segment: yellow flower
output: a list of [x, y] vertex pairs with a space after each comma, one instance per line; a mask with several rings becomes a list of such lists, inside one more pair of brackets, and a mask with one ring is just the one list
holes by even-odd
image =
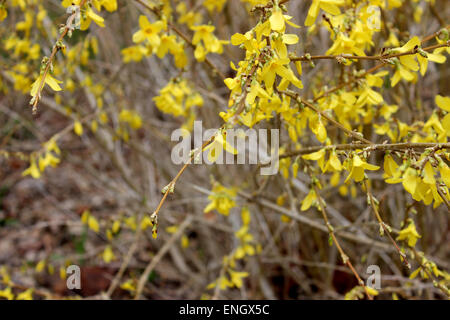
[[413, 219], [409, 219], [409, 223], [408, 227], [405, 228], [400, 231], [398, 236], [395, 240], [407, 240], [408, 245], [411, 247], [415, 247], [417, 240], [422, 237], [418, 234]]
[[97, 233], [99, 232], [99, 224], [96, 218], [91, 215], [88, 218], [88, 219], [87, 223], [90, 229]]
[[302, 158], [308, 160], [313, 160], [317, 161], [320, 168], [321, 168], [323, 172], [325, 167], [325, 157], [326, 153], [325, 149], [322, 149], [318, 151], [310, 154], [304, 155], [303, 154]]
[[439, 168], [441, 177], [445, 184], [446, 184], [447, 188], [450, 188], [450, 168], [445, 164], [443, 164], [442, 167]]
[[313, 203], [317, 198], [317, 196], [314, 190], [310, 190], [310, 191], [303, 201], [302, 202], [301, 211], [305, 211], [309, 209]]
[[252, 53], [259, 52], [263, 44], [265, 46], [266, 41], [264, 41], [260, 43], [253, 37], [253, 31], [249, 31], [244, 34], [237, 33], [232, 36], [231, 39], [231, 44], [235, 46], [238, 46], [242, 44], [248, 53]]
[[435, 98], [435, 102], [437, 106], [438, 106], [442, 109], [448, 112], [450, 112], [450, 97], [444, 97], [440, 95], [437, 95]]
[[283, 16], [282, 10], [278, 7], [277, 7], [273, 10], [272, 14], [269, 19], [271, 28], [272, 30], [280, 32], [284, 30], [285, 26], [285, 20]]
[[[383, 167], [384, 171], [383, 178], [390, 178], [396, 176], [400, 174], [400, 172], [397, 172], [398, 165], [394, 160], [390, 154], [387, 154], [384, 159], [384, 165]], [[400, 182], [402, 180], [400, 179], [396, 182]]]
[[324, 142], [327, 138], [327, 132], [325, 127], [323, 123], [319, 118], [318, 116], [313, 116], [309, 121], [309, 126], [311, 130], [316, 136], [316, 137], [320, 142]]
[[243, 283], [242, 279], [249, 276], [248, 272], [238, 272], [231, 269], [227, 271], [229, 272], [231, 279], [231, 283], [238, 288], [241, 288], [243, 284]]
[[[415, 71], [419, 71], [419, 66], [416, 60], [414, 59], [415, 55], [411, 54], [412, 55], [406, 55], [400, 56], [398, 61], [400, 61], [396, 63], [396, 71], [392, 79], [391, 84], [393, 88], [402, 78], [409, 82], [413, 81], [417, 76], [409, 70]], [[409, 40], [405, 45], [400, 48], [392, 49], [396, 52], [401, 53], [409, 52], [415, 48], [416, 46], [420, 46], [420, 39], [416, 36]]]
[[[205, 56], [208, 52], [218, 53], [222, 53], [223, 49], [222, 43], [229, 43], [226, 41], [222, 41], [216, 38], [214, 34], [215, 27], [211, 25], [201, 25], [197, 26], [193, 26], [189, 28], [195, 32], [192, 40], [192, 44], [196, 46], [195, 55], [197, 60], [201, 61]], [[202, 46], [200, 42], [204, 43]]]
[[341, 33], [339, 33], [336, 39], [331, 47], [327, 50], [326, 54], [328, 55], [335, 54], [335, 55], [342, 54], [353, 54], [361, 56], [365, 56], [365, 54], [363, 50], [357, 46], [357, 45], [356, 41]]
[[134, 281], [131, 279], [130, 279], [120, 285], [120, 288], [124, 290], [131, 291], [129, 292], [133, 292], [137, 289], [136, 288]]
[[130, 46], [132, 47], [128, 47], [121, 50], [121, 53], [123, 57], [123, 62], [126, 63], [130, 63], [128, 62], [133, 61], [137, 62], [141, 61], [144, 56], [148, 54], [148, 50], [145, 47], [141, 46]]
[[431, 190], [430, 189], [429, 185], [425, 184], [419, 176], [418, 172], [412, 168], [408, 168], [404, 173], [402, 178], [402, 184], [405, 190], [411, 194], [414, 200], [419, 201], [423, 200], [431, 204], [433, 198], [433, 194], [427, 192]]
[[176, 41], [176, 36], [174, 35], [165, 35], [165, 34], [161, 36], [160, 40], [160, 44], [155, 54], [159, 57], [157, 58], [162, 58], [169, 52], [172, 54], [176, 54], [180, 47], [179, 46]]
[[186, 248], [189, 247], [189, 239], [186, 235], [182, 235], [181, 240], [181, 244], [182, 248]]
[[321, 9], [333, 15], [339, 15], [340, 11], [338, 6], [344, 5], [346, 1], [342, 0], [313, 0], [313, 2], [308, 12], [307, 17], [305, 22], [305, 26], [309, 26], [313, 25], [319, 13], [320, 8]]
[[103, 252], [102, 257], [105, 263], [109, 263], [116, 258], [115, 257], [115, 256], [110, 245], [108, 245]]
[[117, 10], [117, 0], [100, 0], [100, 4], [104, 7], [105, 7], [106, 10], [110, 12]]
[[6, 9], [4, 5], [2, 3], [0, 6], [0, 22], [4, 20], [7, 16], [7, 14], [8, 14]]
[[294, 75], [293, 71], [289, 68], [288, 64], [290, 63], [290, 58], [274, 58], [267, 63], [264, 67], [261, 73], [261, 76], [266, 86], [268, 92], [272, 92], [273, 90], [272, 88], [275, 81], [276, 75], [279, 75], [282, 79], [290, 82], [299, 88], [303, 88], [302, 82]]
[[163, 21], [158, 21], [152, 24], [151, 24], [146, 16], [141, 15], [139, 18], [139, 22], [140, 30], [133, 34], [133, 42], [140, 43], [146, 40], [150, 43], [154, 50], [160, 45], [160, 41], [159, 32], [164, 29], [165, 29], [165, 25]]
[[91, 21], [94, 21], [97, 25], [101, 27], [105, 27], [104, 20], [104, 18], [98, 15], [88, 6], [86, 12], [86, 19], [82, 19], [80, 27], [80, 30], [87, 30], [89, 27], [91, 23]]
[[171, 80], [165, 87], [160, 90], [160, 95], [152, 98], [154, 99], [151, 100], [155, 101], [156, 107], [163, 112], [175, 116], [182, 116], [187, 117], [191, 108], [196, 107], [201, 107], [203, 104], [203, 99], [198, 92], [194, 91], [186, 80], [182, 79], [183, 80]]
[[250, 221], [251, 217], [250, 212], [247, 206], [242, 209], [241, 216], [242, 222], [244, 226], [246, 226], [250, 224]]
[[285, 45], [289, 45], [296, 44], [299, 40], [298, 36], [294, 34], [283, 34], [283, 35], [271, 40], [272, 44], [272, 46], [277, 52], [280, 58], [286, 58], [288, 55], [287, 50], [287, 46]]
[[372, 165], [362, 160], [358, 155], [354, 155], [351, 161], [351, 168], [350, 173], [346, 179], [345, 182], [347, 182], [350, 178], [354, 179], [355, 182], [359, 182], [363, 180], [364, 178], [364, 170], [370, 170], [374, 171], [379, 169], [381, 167], [374, 165]]
[[365, 287], [367, 288], [367, 292], [371, 295], [373, 296], [377, 296], [379, 293], [379, 291], [375, 289], [370, 287]]
[[225, 151], [233, 154], [237, 154], [237, 150], [226, 141], [226, 137], [224, 132], [219, 131], [216, 135], [213, 142], [206, 146], [203, 151], [205, 151], [209, 150], [207, 157], [208, 161], [211, 163], [215, 163], [222, 153], [223, 149]]
[[120, 112], [119, 117], [119, 121], [128, 123], [132, 129], [139, 129], [142, 125], [142, 119], [139, 114], [136, 111], [132, 110], [124, 109]]
[[178, 21], [178, 23], [183, 24], [187, 24], [188, 28], [196, 24], [201, 22], [202, 18], [202, 16], [200, 12], [196, 12], [192, 10], [191, 11], [187, 11], [186, 3], [185, 2], [181, 2], [177, 5], [176, 10], [180, 15]]
[[25, 170], [22, 172], [22, 176], [30, 175], [35, 179], [36, 179], [40, 178], [41, 174], [36, 163], [35, 157], [36, 156], [32, 155], [30, 157], [30, 167], [29, 167]]
[[33, 300], [33, 295], [32, 297], [33, 290], [34, 289], [30, 288], [17, 295], [16, 300]]
[[219, 12], [222, 11], [223, 7], [226, 2], [226, 0], [204, 0], [203, 2], [203, 6], [207, 8], [207, 10], [211, 13], [214, 9]]
[[[49, 74], [47, 74], [45, 78], [45, 80], [44, 84], [41, 89], [41, 91], [44, 87], [46, 83], [47, 84], [55, 91], [60, 91], [62, 90], [58, 83], [62, 83], [62, 81], [60, 81], [54, 78]], [[41, 84], [42, 78], [43, 80], [43, 75], [40, 75], [32, 85], [30, 93], [31, 96], [34, 97], [38, 94], [38, 91]]]
[[[417, 54], [418, 61], [420, 66], [420, 72], [422, 76], [424, 76], [426, 72], [428, 64], [428, 60], [433, 62], [442, 64], [446, 61], [446, 57], [444, 55], [436, 53], [427, 53], [425, 58], [421, 54]], [[433, 51], [437, 53], [437, 50]]]
[[331, 171], [331, 172], [336, 171], [340, 171], [342, 170], [342, 166], [341, 162], [338, 157], [335, 150], [333, 150], [330, 154], [329, 161], [328, 159], [326, 166], [325, 164], [324, 172]]
[[46, 152], [44, 157], [40, 157], [38, 162], [39, 166], [39, 170], [42, 172], [44, 171], [46, 167], [50, 166], [55, 167], [60, 161], [60, 159], [56, 157], [50, 152]]
[[0, 290], [0, 297], [5, 298], [9, 300], [13, 300], [14, 298], [14, 294], [12, 292], [11, 288], [9, 287], [5, 288], [4, 290]]
[[235, 199], [237, 192], [236, 188], [229, 188], [231, 189], [226, 188], [219, 183], [215, 183], [214, 187], [213, 187], [211, 195], [208, 196], [208, 199], [211, 201], [204, 210], [204, 214], [216, 209], [219, 213], [228, 216], [230, 209], [236, 206]]
[[74, 132], [79, 136], [81, 136], [83, 133], [83, 127], [80, 121], [75, 121], [74, 126]]
[[46, 263], [45, 260], [40, 260], [35, 267], [35, 271], [39, 273], [43, 271], [45, 267]]

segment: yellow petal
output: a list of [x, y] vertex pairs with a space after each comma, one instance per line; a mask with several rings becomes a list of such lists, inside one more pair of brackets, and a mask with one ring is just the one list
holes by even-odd
[[281, 9], [278, 9], [273, 11], [272, 14], [269, 20], [270, 21], [271, 29], [275, 31], [281, 31], [283, 30], [285, 26], [285, 22]]
[[60, 91], [62, 90], [58, 83], [62, 83], [62, 81], [60, 81], [52, 77], [51, 75], [47, 74], [45, 79], [45, 83], [46, 83], [55, 91]]
[[74, 124], [74, 132], [79, 136], [81, 136], [83, 133], [83, 128], [81, 122], [77, 121]]
[[297, 35], [293, 34], [284, 34], [282, 37], [283, 42], [290, 45], [295, 44], [299, 41], [299, 39]]
[[305, 26], [309, 26], [313, 25], [318, 15], [319, 11], [319, 5], [320, 1], [316, 0], [313, 0], [313, 2], [308, 12], [307, 17], [305, 22]]
[[435, 103], [442, 109], [448, 112], [450, 112], [450, 97], [445, 97], [438, 95], [435, 98]]

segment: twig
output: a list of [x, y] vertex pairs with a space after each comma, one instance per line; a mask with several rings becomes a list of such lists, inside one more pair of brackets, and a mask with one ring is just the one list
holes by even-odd
[[284, 158], [293, 157], [300, 155], [312, 153], [323, 149], [326, 150], [349, 150], [366, 149], [370, 151], [402, 150], [407, 149], [416, 149], [414, 150], [430, 148], [438, 146], [442, 149], [450, 149], [450, 143], [417, 143], [407, 142], [405, 143], [377, 144], [341, 144], [322, 146], [316, 146], [304, 148], [300, 150], [295, 151], [280, 155], [280, 159]]
[[[40, 99], [41, 93], [45, 83], [45, 79], [50, 69], [57, 52], [62, 48], [57, 44], [61, 42], [72, 27], [73, 20], [74, 20], [78, 12], [73, 12], [69, 17], [64, 28], [55, 45], [54, 45], [50, 56], [46, 63], [44, 71], [42, 74], [42, 78], [39, 84], [37, 92], [33, 102], [32, 111], [33, 114], [36, 114], [37, 110], [37, 105]], [[84, 6], [87, 0], [82, 0], [79, 6], [81, 8]]]
[[285, 91], [281, 92], [295, 99], [298, 104], [302, 104], [306, 106], [314, 111], [319, 114], [330, 122], [337, 127], [342, 130], [346, 133], [354, 138], [363, 142], [364, 143], [372, 145], [373, 143], [370, 141], [364, 138], [362, 134], [357, 132], [352, 131], [348, 129], [341, 124], [340, 123], [329, 116], [324, 112], [313, 105], [307, 101], [301, 98], [300, 95], [291, 91]]
[[132, 258], [138, 247], [139, 240], [142, 233], [142, 229], [138, 223], [138, 229], [135, 236], [134, 240], [127, 253], [121, 265], [119, 270], [113, 279], [105, 295], [109, 298], [111, 298], [111, 296], [114, 292], [118, 285]]
[[426, 267], [420, 258], [419, 259], [419, 254], [415, 248], [411, 247], [410, 250], [413, 252], [414, 258], [419, 264], [422, 269], [427, 275], [429, 279], [433, 279], [433, 285], [443, 292], [449, 299], [450, 297], [450, 290], [444, 285], [443, 285], [435, 278], [433, 273], [428, 270], [427, 265]]
[[[341, 59], [368, 60], [379, 60], [381, 61], [397, 57], [408, 55], [417, 54], [417, 50], [412, 50], [401, 53], [397, 53], [381, 55], [369, 56], [357, 56], [344, 54], [334, 55], [317, 55], [313, 56], [309, 55], [304, 55], [300, 57], [293, 57], [289, 59], [292, 61], [306, 61], [315, 60], [334, 59], [338, 60]], [[423, 48], [421, 49], [425, 51], [430, 51], [438, 48], [450, 46], [446, 43], [441, 44], [437, 44]]]
[[378, 221], [380, 228], [380, 234], [387, 233], [388, 237], [394, 246], [401, 258], [401, 260], [406, 266], [410, 270], [411, 266], [407, 259], [406, 255], [402, 252], [393, 237], [391, 236], [390, 231], [388, 227], [384, 222], [381, 217], [378, 211], [378, 207], [372, 193], [370, 189], [369, 183], [367, 183], [367, 180], [364, 180], [364, 185], [370, 201], [370, 204], [372, 208], [376, 218]]
[[349, 257], [345, 253], [342, 248], [336, 236], [335, 235], [334, 230], [328, 219], [327, 214], [325, 210], [325, 205], [322, 198], [319, 193], [319, 190], [316, 184], [314, 184], [314, 189], [319, 203], [320, 211], [322, 215], [324, 221], [329, 231], [329, 233], [333, 240], [333, 242], [336, 246], [340, 254], [343, 261], [350, 269], [358, 281], [359, 285], [363, 287], [367, 296], [369, 300], [373, 300], [373, 298], [369, 292], [363, 280], [362, 280], [352, 264]]
[[150, 274], [159, 262], [169, 250], [175, 242], [182, 234], [186, 228], [190, 225], [193, 220], [193, 216], [188, 216], [180, 225], [177, 230], [152, 259], [145, 269], [139, 280], [135, 296], [135, 299], [140, 299], [142, 292]]

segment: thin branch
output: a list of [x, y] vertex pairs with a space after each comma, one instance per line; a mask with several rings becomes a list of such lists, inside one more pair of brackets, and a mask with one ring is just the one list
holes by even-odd
[[325, 210], [325, 205], [323, 200], [319, 193], [319, 190], [316, 184], [314, 184], [314, 189], [319, 203], [320, 211], [322, 215], [324, 221], [329, 231], [329, 233], [333, 240], [333, 242], [336, 246], [344, 263], [348, 266], [358, 281], [358, 284], [363, 287], [367, 296], [369, 300], [373, 300], [373, 298], [369, 292], [365, 284], [352, 264], [349, 257], [345, 253], [340, 244], [334, 232], [334, 229], [330, 223], [327, 214]]
[[300, 97], [300, 95], [294, 92], [290, 91], [285, 91], [281, 92], [295, 99], [298, 104], [302, 104], [311, 109], [318, 114], [319, 114], [324, 118], [343, 131], [357, 140], [358, 140], [364, 143], [372, 145], [373, 143], [370, 141], [364, 138], [362, 134], [358, 132], [352, 131], [348, 129], [340, 123], [332, 118], [323, 111], [319, 109], [312, 104]]
[[377, 144], [342, 144], [322, 146], [318, 146], [310, 147], [280, 155], [280, 159], [285, 158], [292, 157], [300, 155], [312, 153], [323, 149], [326, 150], [356, 150], [360, 149], [370, 151], [377, 151], [398, 150], [412, 149], [417, 150], [429, 148], [438, 147], [441, 149], [450, 149], [450, 143], [412, 143], [408, 142], [406, 143]]
[[[44, 71], [42, 74], [42, 78], [39, 84], [37, 92], [33, 102], [32, 111], [33, 114], [36, 114], [37, 110], [37, 105], [40, 99], [41, 93], [43, 88], [45, 84], [45, 79], [50, 70], [52, 64], [57, 52], [62, 48], [57, 44], [61, 42], [72, 27], [73, 20], [74, 20], [78, 12], [73, 12], [69, 17], [64, 28], [55, 45], [54, 45], [50, 56], [46, 63]], [[82, 0], [79, 6], [81, 8], [84, 6], [87, 0]]]
[[370, 204], [372, 208], [376, 218], [378, 221], [380, 228], [380, 233], [382, 236], [384, 232], [388, 237], [394, 246], [401, 258], [401, 260], [406, 266], [410, 270], [411, 266], [406, 256], [401, 250], [394, 239], [390, 233], [390, 227], [386, 225], [386, 224], [382, 219], [379, 213], [378, 209], [378, 205], [376, 204], [376, 200], [373, 195], [370, 189], [369, 183], [367, 183], [367, 180], [364, 180], [364, 185], [369, 198]]
[[188, 216], [180, 225], [177, 230], [158, 252], [151, 260], [145, 269], [139, 280], [135, 296], [135, 299], [140, 299], [142, 292], [150, 274], [154, 269], [159, 262], [174, 244], [176, 240], [180, 237], [186, 228], [190, 225], [193, 220], [193, 216]]
[[[340, 60], [338, 59], [371, 60], [381, 60], [379, 61], [387, 60], [392, 58], [399, 57], [407, 55], [417, 54], [417, 50], [414, 49], [409, 51], [401, 53], [396, 53], [380, 55], [370, 56], [357, 56], [344, 54], [334, 55], [318, 55], [312, 56], [307, 54], [300, 57], [293, 57], [289, 59], [292, 61], [305, 61], [316, 60], [333, 59]], [[425, 51], [430, 51], [435, 49], [450, 46], [446, 43], [441, 44], [437, 44], [423, 48], [421, 49]]]

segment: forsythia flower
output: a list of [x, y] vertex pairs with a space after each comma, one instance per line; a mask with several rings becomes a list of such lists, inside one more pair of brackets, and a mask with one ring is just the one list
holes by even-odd
[[[419, 71], [419, 66], [417, 62], [414, 58], [415, 55], [404, 55], [399, 57], [399, 62], [396, 63], [396, 71], [391, 81], [391, 85], [395, 86], [402, 78], [409, 82], [414, 80], [415, 76], [410, 70], [415, 71]], [[403, 53], [413, 50], [416, 46], [420, 46], [420, 41], [418, 37], [414, 37], [405, 44], [405, 45], [400, 48], [394, 49], [396, 52]]]
[[293, 84], [299, 88], [303, 88], [302, 82], [294, 75], [293, 71], [289, 68], [288, 64], [290, 63], [290, 58], [274, 58], [267, 63], [263, 69], [261, 73], [263, 80], [268, 91], [272, 93], [272, 89], [275, 79], [276, 75], [278, 75], [283, 79]]
[[415, 247], [417, 240], [422, 237], [418, 234], [413, 219], [409, 219], [409, 223], [408, 227], [405, 228], [400, 231], [398, 237], [395, 239], [400, 240], [407, 240], [408, 245], [411, 247]]
[[22, 176], [30, 175], [35, 179], [36, 179], [40, 178], [41, 174], [36, 163], [36, 161], [34, 155], [30, 156], [30, 167], [25, 170], [22, 172]]
[[[189, 29], [195, 31], [192, 41], [192, 44], [196, 46], [196, 49], [194, 53], [195, 56], [198, 61], [203, 61], [207, 53], [211, 52], [216, 53], [222, 53], [223, 49], [222, 44], [228, 42], [217, 39], [213, 33], [215, 29], [215, 27], [211, 25], [201, 25], [197, 26], [193, 26]], [[200, 42], [204, 43], [202, 46]]]
[[437, 106], [444, 110], [448, 112], [450, 112], [450, 97], [444, 97], [440, 95], [437, 95], [435, 98], [435, 102]]
[[361, 182], [364, 178], [364, 170], [372, 170], [374, 171], [379, 169], [381, 167], [374, 165], [370, 164], [362, 160], [358, 155], [354, 155], [351, 161], [350, 167], [351, 167], [350, 173], [346, 179], [345, 182], [346, 182], [351, 178], [356, 182]]
[[116, 258], [115, 257], [115, 256], [110, 245], [108, 245], [104, 250], [102, 256], [103, 259], [105, 263], [109, 263]]
[[91, 21], [94, 21], [97, 25], [101, 27], [105, 27], [104, 20], [104, 18], [98, 15], [88, 6], [86, 12], [86, 19], [82, 19], [81, 22], [80, 30], [87, 30], [89, 27], [91, 23]]
[[172, 79], [165, 87], [160, 90], [159, 95], [152, 99], [155, 103], [157, 108], [162, 112], [176, 116], [182, 116], [187, 117], [190, 111], [194, 107], [201, 107], [204, 102], [202, 96], [198, 92], [194, 91], [185, 79]]
[[83, 127], [80, 121], [76, 121], [74, 124], [74, 132], [79, 136], [81, 136], [83, 133]]
[[232, 285], [233, 283], [237, 288], [241, 288], [243, 283], [242, 279], [246, 277], [248, 277], [249, 273], [247, 272], [238, 272], [231, 269], [228, 271], [230, 275]]
[[189, 11], [187, 11], [186, 3], [185, 2], [181, 2], [177, 5], [176, 10], [180, 15], [178, 21], [181, 24], [185, 24], [189, 27], [191, 27], [198, 23], [202, 22], [202, 16], [200, 12], [194, 12], [193, 10]]
[[301, 211], [305, 211], [309, 209], [315, 200], [317, 200], [317, 196], [314, 190], [310, 190], [307, 196], [306, 196], [302, 202]]
[[150, 43], [154, 50], [158, 47], [160, 43], [160, 39], [159, 32], [164, 29], [165, 29], [165, 25], [163, 21], [157, 21], [153, 24], [149, 22], [148, 17], [141, 15], [139, 18], [139, 22], [140, 30], [133, 34], [133, 42], [140, 43], [146, 40]]
[[341, 6], [345, 4], [345, 0], [313, 0], [313, 2], [308, 12], [307, 17], [305, 22], [305, 26], [309, 26], [313, 25], [319, 13], [320, 8], [321, 9], [333, 15], [339, 15], [340, 11], [338, 6]]
[[205, 151], [209, 150], [207, 157], [208, 161], [212, 163], [216, 162], [218, 158], [222, 155], [222, 151], [224, 150], [232, 154], [237, 154], [237, 150], [226, 141], [226, 137], [225, 132], [221, 132], [219, 129], [219, 131], [215, 136], [214, 140], [207, 146], [202, 150]]
[[12, 292], [11, 288], [9, 287], [5, 288], [4, 290], [0, 290], [0, 297], [5, 298], [8, 300], [13, 300], [14, 298], [14, 294]]
[[24, 291], [17, 295], [16, 300], [33, 300], [33, 295], [32, 297], [33, 289], [31, 288]]
[[226, 2], [226, 0], [204, 0], [203, 2], [203, 6], [206, 7], [209, 12], [212, 12], [215, 8], [218, 12], [222, 11], [223, 7]]
[[216, 182], [213, 187], [211, 195], [208, 196], [208, 198], [211, 202], [204, 208], [204, 213], [207, 213], [213, 210], [217, 210], [221, 214], [228, 216], [230, 209], [236, 206], [235, 199], [237, 192], [236, 188], [227, 188]]
[[[60, 81], [54, 78], [49, 74], [48, 73], [45, 77], [45, 81], [43, 87], [42, 85], [42, 90], [46, 83], [47, 84], [55, 91], [60, 91], [62, 90], [58, 83], [62, 83], [62, 81]], [[39, 88], [40, 85], [44, 75], [40, 75], [32, 85], [32, 87], [30, 93], [31, 96], [34, 97], [37, 95]]]
[[4, 20], [7, 16], [7, 14], [8, 14], [6, 9], [4, 5], [5, 4], [0, 4], [0, 22]]
[[141, 61], [144, 56], [148, 53], [148, 51], [145, 47], [141, 46], [130, 46], [132, 47], [128, 47], [121, 50], [121, 53], [123, 57], [123, 62], [126, 63], [130, 63], [128, 62], [133, 61], [137, 62]]
[[120, 112], [119, 117], [119, 121], [128, 123], [132, 129], [139, 129], [142, 125], [142, 119], [139, 114], [136, 111], [132, 110], [124, 109]]

